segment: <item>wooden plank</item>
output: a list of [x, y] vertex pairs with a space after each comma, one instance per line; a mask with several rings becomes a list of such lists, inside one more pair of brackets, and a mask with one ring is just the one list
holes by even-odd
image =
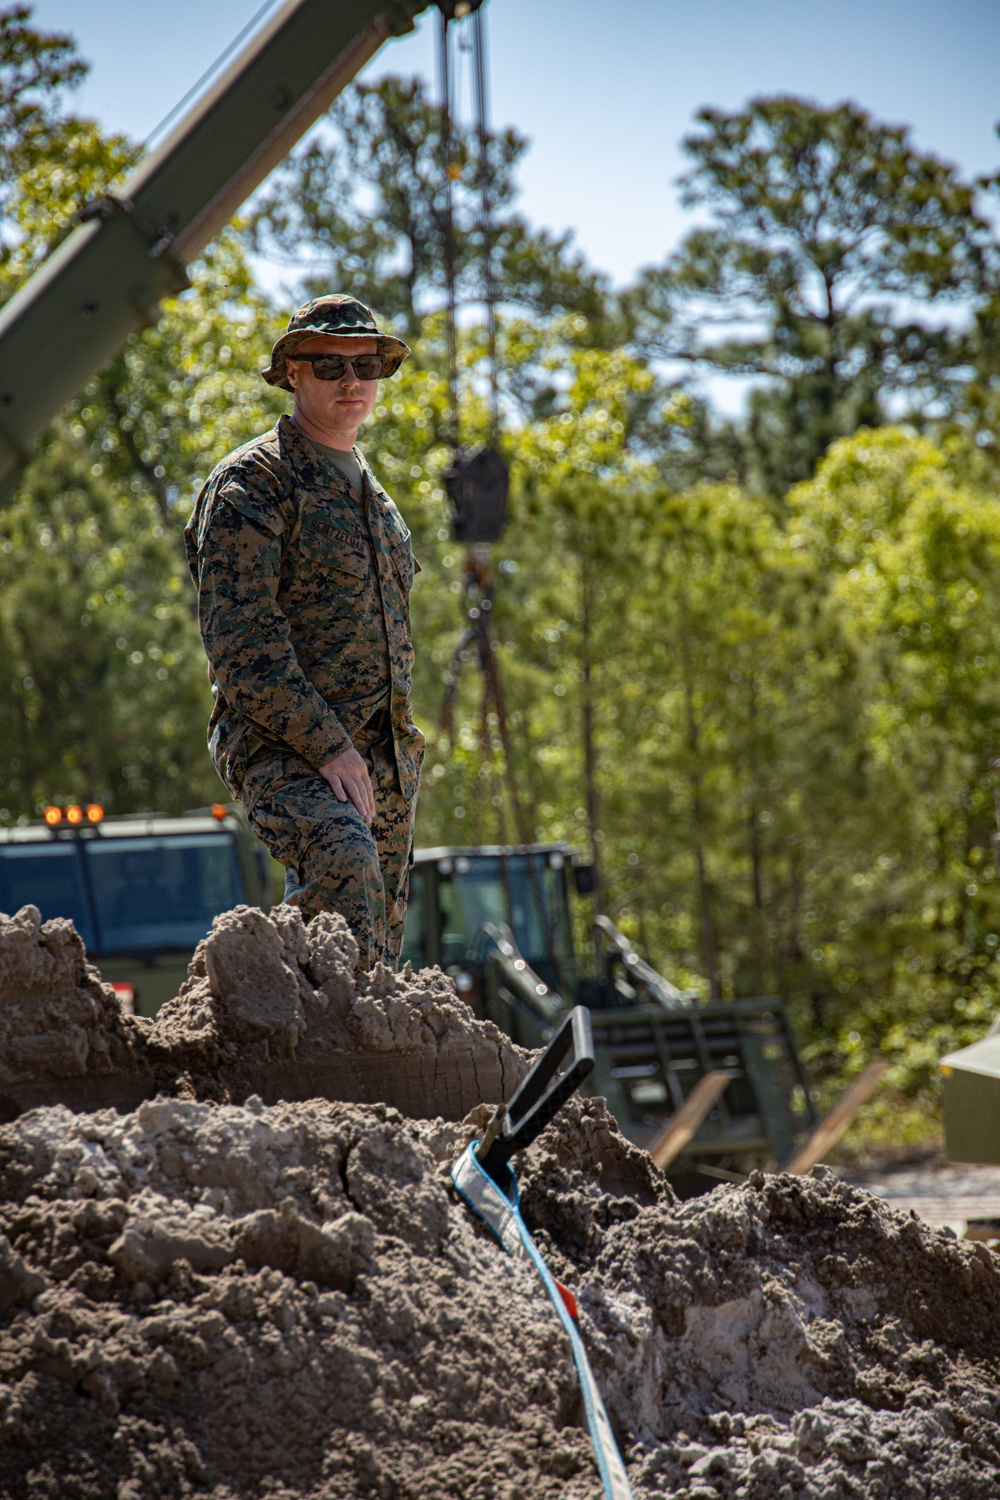
[[783, 1170], [791, 1173], [802, 1174], [807, 1172], [822, 1159], [844, 1134], [860, 1109], [871, 1095], [889, 1065], [887, 1060], [876, 1060], [868, 1063], [848, 1087], [839, 1101], [817, 1126], [806, 1142]]
[[723, 1092], [733, 1075], [730, 1070], [720, 1069], [711, 1071], [702, 1076], [680, 1108], [676, 1110], [650, 1148], [650, 1154], [656, 1166], [663, 1170], [675, 1159], [688, 1143]]

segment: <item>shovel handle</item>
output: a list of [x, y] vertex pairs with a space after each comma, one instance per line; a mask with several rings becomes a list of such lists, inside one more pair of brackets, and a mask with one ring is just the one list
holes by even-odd
[[[594, 1054], [589, 1009], [581, 1005], [573, 1009], [553, 1036], [509, 1102], [499, 1131], [491, 1142], [484, 1141], [476, 1154], [481, 1166], [503, 1190], [509, 1177], [507, 1164], [511, 1155], [531, 1144], [594, 1067]], [[569, 1061], [560, 1073], [560, 1067], [568, 1053]]]

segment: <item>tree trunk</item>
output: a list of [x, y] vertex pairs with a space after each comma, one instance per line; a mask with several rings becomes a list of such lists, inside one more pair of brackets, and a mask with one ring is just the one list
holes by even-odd
[[597, 785], [597, 752], [595, 736], [594, 673], [592, 632], [593, 626], [594, 585], [584, 565], [581, 577], [581, 683], [580, 704], [586, 815], [591, 856], [594, 867], [594, 892], [595, 910], [603, 911], [604, 891], [600, 852], [600, 800]]
[[750, 765], [750, 801], [748, 817], [748, 833], [753, 934], [753, 987], [756, 995], [763, 995], [765, 987], [765, 934], [763, 884], [764, 855], [761, 837], [758, 762], [756, 737], [758, 710], [755, 678], [749, 677]]
[[[714, 915], [712, 907], [706, 854], [702, 839], [703, 818], [702, 779], [697, 768], [689, 772], [691, 807], [693, 855], [695, 862], [701, 953], [711, 1000], [721, 999], [721, 985], [718, 966], [718, 946]], [[681, 639], [686, 725], [686, 742], [692, 767], [696, 768], [699, 749], [699, 727], [695, 705], [689, 653], [686, 639]]]

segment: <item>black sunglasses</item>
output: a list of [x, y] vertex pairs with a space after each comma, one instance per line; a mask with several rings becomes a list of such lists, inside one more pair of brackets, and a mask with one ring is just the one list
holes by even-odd
[[384, 369], [385, 357], [380, 354], [361, 354], [349, 359], [343, 356], [334, 354], [305, 354], [291, 353], [286, 356], [286, 360], [296, 360], [308, 362], [312, 365], [314, 375], [320, 380], [340, 380], [350, 366], [358, 380], [363, 381], [375, 380], [381, 377]]

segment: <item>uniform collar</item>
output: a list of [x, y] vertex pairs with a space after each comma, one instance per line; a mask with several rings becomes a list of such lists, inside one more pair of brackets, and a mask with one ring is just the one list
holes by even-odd
[[[307, 487], [329, 486], [329, 470], [321, 461], [309, 442], [287, 414], [283, 414], [275, 425], [282, 451], [295, 471], [298, 481]], [[360, 464], [364, 492], [384, 502], [386, 497], [361, 451], [356, 445], [353, 451]], [[346, 480], [341, 480], [344, 491], [349, 493], [349, 486]]]
[[318, 457], [309, 443], [286, 413], [279, 418], [276, 428], [281, 448], [296, 474], [297, 480], [306, 487], [315, 487], [325, 483], [325, 476]]

